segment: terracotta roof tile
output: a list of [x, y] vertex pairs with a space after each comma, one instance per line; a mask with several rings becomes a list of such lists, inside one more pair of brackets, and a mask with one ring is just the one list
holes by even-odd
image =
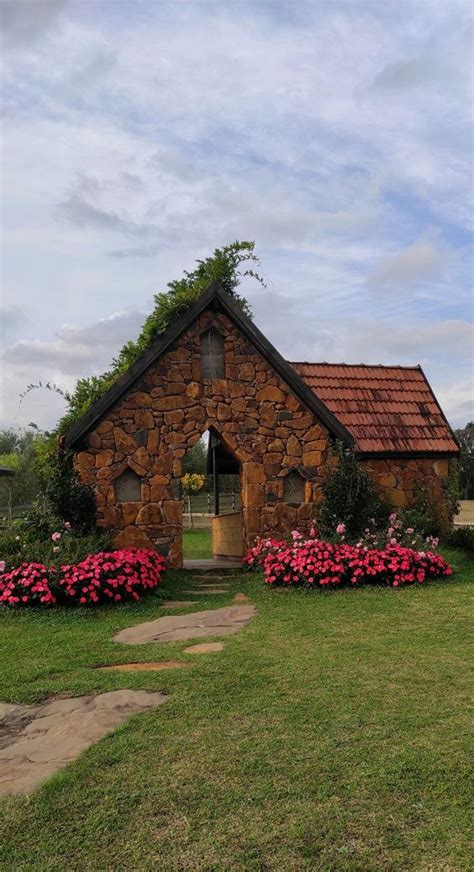
[[378, 452], [392, 453], [407, 452], [423, 452], [452, 453], [459, 451], [452, 432], [432, 391], [420, 367], [378, 366], [298, 362], [291, 364], [308, 385], [353, 435], [358, 449], [361, 453]]

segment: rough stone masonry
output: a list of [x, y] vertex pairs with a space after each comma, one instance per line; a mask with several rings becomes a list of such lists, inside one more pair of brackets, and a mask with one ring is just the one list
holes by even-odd
[[[241, 464], [241, 494], [244, 541], [247, 545], [259, 534], [286, 531], [290, 526], [311, 518], [313, 505], [320, 499], [320, 486], [329, 457], [330, 439], [327, 432], [224, 313], [204, 313], [148, 371], [87, 435], [87, 448], [76, 455], [76, 461], [82, 480], [94, 488], [98, 512], [98, 525], [112, 529], [116, 547], [158, 547], [167, 554], [172, 565], [182, 564], [182, 507], [180, 483], [183, 457], [207, 429], [214, 428], [227, 448]], [[224, 335], [225, 379], [214, 380], [201, 378], [200, 339], [202, 332], [212, 327]], [[282, 502], [285, 473], [297, 468], [305, 477], [304, 502], [297, 507]], [[141, 479], [141, 501], [118, 501], [114, 483], [128, 467]]]
[[[82, 480], [93, 488], [96, 498], [99, 526], [112, 530], [115, 547], [157, 548], [173, 566], [182, 566], [182, 506], [180, 481], [184, 456], [206, 430], [212, 430], [240, 465], [243, 547], [250, 546], [257, 535], [284, 534], [294, 526], [309, 522], [321, 497], [321, 486], [331, 464], [335, 462], [331, 451], [337, 429], [343, 426], [308, 389], [293, 369], [248, 320], [231, 309], [221, 292], [216, 299], [206, 298], [200, 309], [154, 355], [146, 351], [139, 371], [133, 367], [106, 396], [66, 434], [66, 443], [76, 449], [75, 461]], [[418, 485], [428, 487], [435, 499], [443, 500], [443, 483], [448, 473], [448, 455], [454, 456], [458, 448], [422, 373], [420, 376], [433, 411], [422, 410], [429, 432], [439, 427], [444, 452], [405, 452], [405, 456], [362, 457], [382, 494], [392, 504], [401, 508], [414, 500]], [[222, 378], [203, 377], [203, 338], [210, 330], [222, 352]], [[380, 428], [380, 439], [387, 429], [376, 414], [371, 422]], [[409, 391], [407, 409], [417, 408]]]

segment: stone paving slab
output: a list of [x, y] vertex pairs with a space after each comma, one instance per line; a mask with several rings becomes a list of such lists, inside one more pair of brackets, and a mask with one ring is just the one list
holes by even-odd
[[232, 560], [218, 559], [193, 559], [185, 560], [182, 567], [186, 570], [191, 570], [203, 572], [210, 572], [218, 570], [227, 570], [232, 572], [241, 571], [242, 569], [242, 563], [240, 559]]
[[241, 629], [254, 617], [256, 610], [253, 605], [235, 605], [222, 608], [197, 612], [186, 615], [166, 616], [122, 630], [113, 637], [114, 641], [126, 644], [146, 644], [152, 642], [178, 641], [215, 635], [227, 636], [236, 633]]
[[144, 662], [117, 664], [93, 667], [102, 671], [119, 671], [123, 672], [144, 671], [161, 671], [171, 669], [181, 668], [189, 666], [187, 662], [175, 660], [170, 660], [166, 661]]
[[158, 692], [148, 692], [137, 690], [118, 690], [105, 693], [66, 699], [59, 699], [34, 706], [0, 704], [0, 795], [28, 794], [35, 790], [44, 780], [76, 758], [81, 752], [129, 718], [131, 714], [148, 710], [164, 703], [168, 697]]
[[239, 592], [233, 598], [233, 602], [236, 603], [244, 603], [249, 602], [249, 598], [246, 594]]
[[222, 651], [224, 648], [223, 642], [209, 642], [207, 643], [202, 643], [190, 646], [184, 649], [184, 653], [196, 654], [200, 654], [218, 652]]
[[162, 604], [162, 608], [169, 610], [179, 609], [184, 608], [197, 604], [197, 601], [189, 601], [191, 600], [181, 601], [176, 600], [174, 601], [167, 601]]
[[229, 588], [218, 588], [220, 589], [214, 588], [209, 589], [207, 588], [199, 588], [187, 591], [189, 590], [182, 591], [186, 594], [187, 593], [194, 595], [203, 596], [208, 596], [216, 594], [223, 594], [229, 592]]

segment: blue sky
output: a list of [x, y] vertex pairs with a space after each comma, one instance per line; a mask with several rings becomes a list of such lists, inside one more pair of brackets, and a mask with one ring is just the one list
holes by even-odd
[[3, 335], [1, 424], [52, 426], [63, 409], [62, 400], [47, 393], [30, 394], [19, 409], [18, 397], [25, 385], [41, 378], [71, 389], [78, 377], [104, 370], [120, 346], [137, 333], [157, 291], [212, 250], [235, 239], [255, 239], [268, 289], [245, 285], [258, 325], [289, 359], [422, 364], [451, 422], [458, 427], [472, 418], [472, 144], [472, 6], [462, 0], [279, 2], [173, 2], [86, 0], [4, 0], [0, 5], [3, 31], [2, 274]]

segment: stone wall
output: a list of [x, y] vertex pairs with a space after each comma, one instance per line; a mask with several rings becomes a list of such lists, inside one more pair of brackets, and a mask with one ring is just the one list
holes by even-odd
[[[87, 445], [75, 457], [82, 480], [94, 487], [98, 511], [98, 526], [112, 529], [115, 546], [158, 547], [176, 567], [182, 564], [182, 506], [180, 490], [183, 457], [204, 431], [212, 427], [240, 463], [242, 517], [244, 547], [248, 546], [258, 534], [285, 532], [294, 525], [310, 519], [314, 504], [319, 501], [322, 478], [328, 462], [330, 439], [326, 430], [292, 393], [263, 358], [224, 314], [205, 312], [147, 372], [86, 437]], [[213, 380], [201, 378], [200, 351], [201, 333], [212, 326], [225, 336], [225, 379]], [[114, 483], [128, 467], [141, 478], [141, 497], [140, 501], [118, 502]], [[298, 507], [282, 502], [285, 474], [296, 467], [304, 477], [304, 503]]]
[[403, 508], [413, 503], [420, 487], [425, 488], [437, 504], [444, 501], [443, 483], [448, 476], [449, 468], [449, 460], [445, 458], [436, 459], [430, 458], [388, 458], [386, 459], [370, 459], [363, 462], [376, 484], [381, 496], [394, 507]]
[[[240, 462], [243, 546], [247, 549], [257, 535], [287, 533], [292, 527], [309, 522], [321, 497], [321, 484], [332, 460], [330, 435], [226, 316], [207, 310], [105, 415], [85, 439], [86, 443], [76, 455], [76, 464], [83, 481], [93, 487], [97, 500], [98, 526], [111, 529], [116, 547], [156, 547], [167, 556], [171, 565], [182, 565], [182, 507], [180, 482], [183, 458], [204, 431], [213, 428], [225, 446]], [[418, 485], [427, 486], [436, 500], [443, 500], [443, 481], [448, 473], [448, 459], [376, 459], [364, 461], [383, 497], [399, 509], [414, 501]], [[214, 380], [201, 377], [201, 334], [212, 326], [224, 337], [225, 378]], [[285, 502], [284, 485], [286, 474], [296, 469], [305, 481], [299, 482], [305, 499], [299, 506]], [[125, 482], [131, 469], [133, 482]]]

